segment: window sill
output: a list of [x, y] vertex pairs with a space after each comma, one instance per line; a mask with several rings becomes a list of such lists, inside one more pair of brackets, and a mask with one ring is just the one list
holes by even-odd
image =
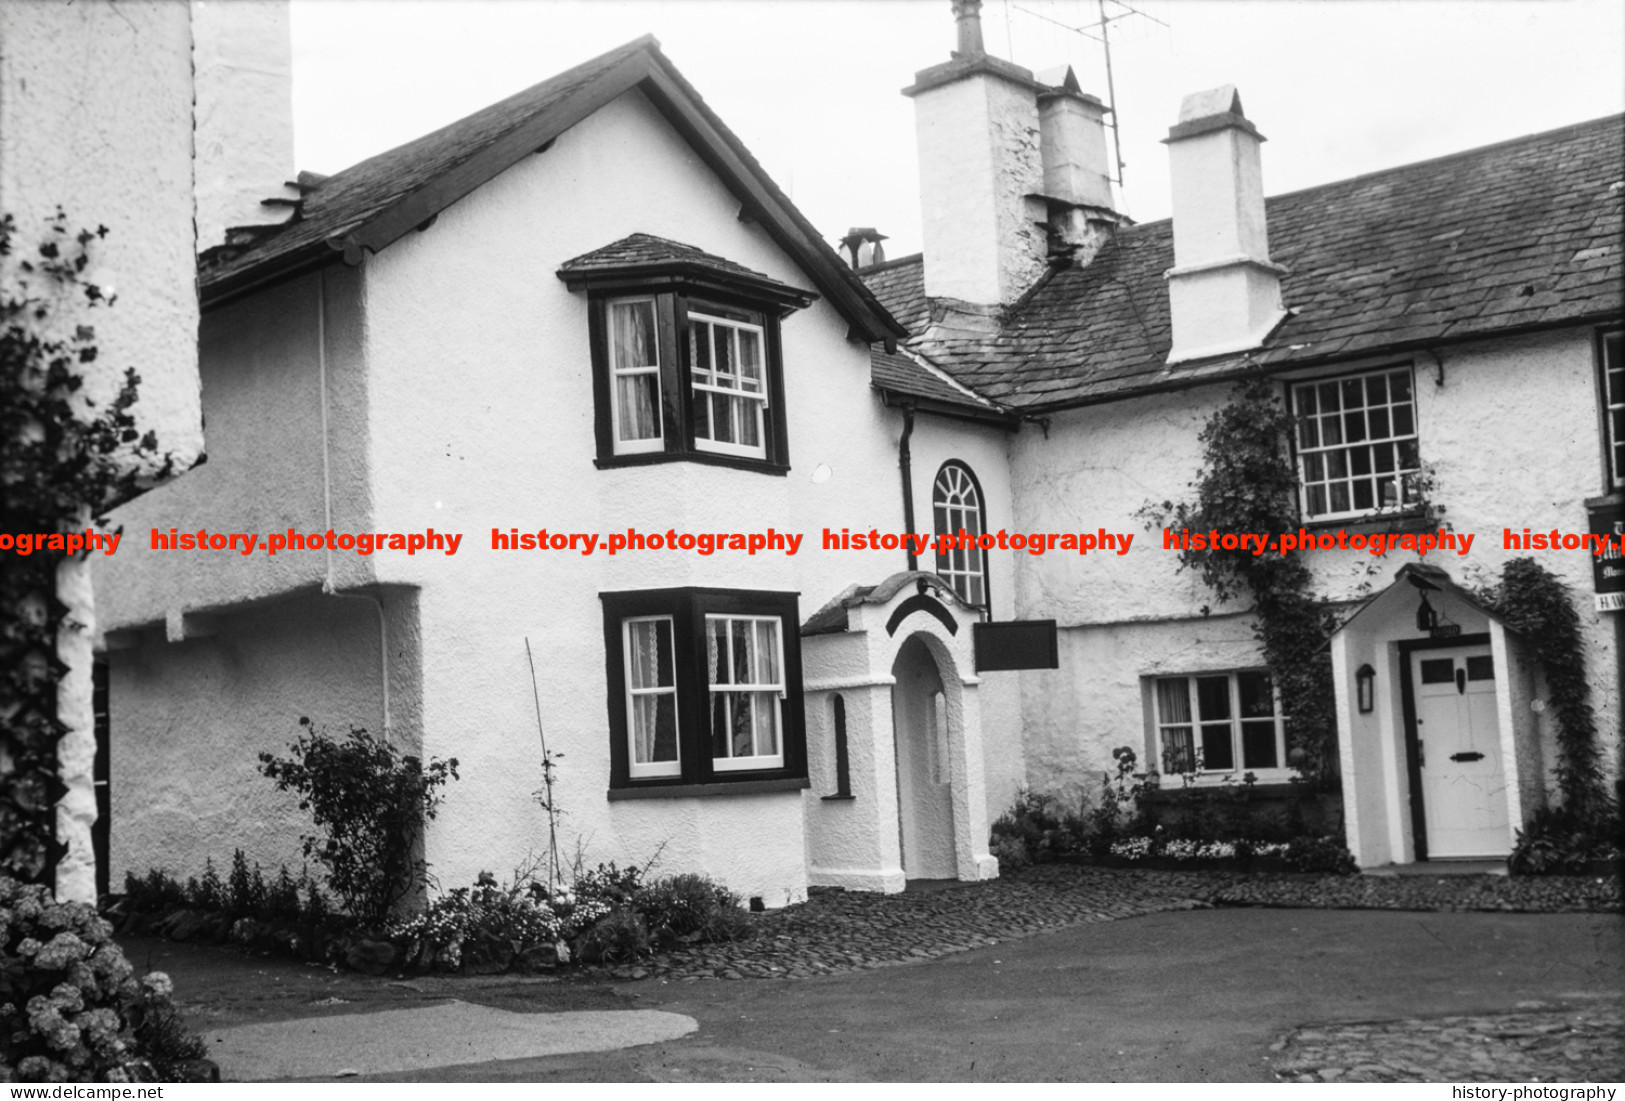
[[789, 465], [766, 460], [694, 451], [690, 452], [650, 452], [608, 456], [594, 459], [594, 466], [599, 469], [610, 469], [683, 462], [688, 462], [747, 470], [775, 476], [786, 476], [790, 470]]
[[1285, 779], [1261, 779], [1249, 786], [1236, 780], [1226, 783], [1217, 778], [1209, 779], [1199, 779], [1190, 786], [1185, 786], [1181, 783], [1161, 786], [1142, 797], [1153, 803], [1175, 803], [1198, 794], [1211, 791], [1225, 791], [1246, 792], [1250, 797], [1274, 799], [1311, 794], [1313, 789], [1305, 783], [1293, 783]]
[[841, 802], [854, 801], [856, 797], [852, 794], [832, 794], [821, 797], [821, 801], [828, 802]]
[[1338, 519], [1321, 519], [1301, 521], [1301, 526], [1308, 531], [1315, 532], [1345, 530], [1349, 535], [1383, 533], [1403, 534], [1424, 532], [1437, 528], [1441, 522], [1438, 516], [1427, 510], [1413, 510], [1383, 514], [1374, 514]]
[[612, 788], [607, 791], [608, 801], [673, 798], [699, 798], [729, 795], [748, 795], [798, 791], [810, 788], [810, 781], [806, 778], [783, 778], [777, 779], [730, 782], [717, 782], [694, 784], [668, 784]]

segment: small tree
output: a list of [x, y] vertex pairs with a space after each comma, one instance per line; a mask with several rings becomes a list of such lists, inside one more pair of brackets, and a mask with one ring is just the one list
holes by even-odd
[[295, 792], [325, 837], [302, 836], [303, 853], [326, 867], [330, 885], [352, 917], [371, 929], [381, 927], [393, 916], [399, 904], [423, 890], [428, 872], [420, 844], [424, 821], [434, 818], [441, 800], [440, 789], [451, 779], [458, 779], [458, 761], [433, 759], [426, 766], [419, 757], [401, 754], [393, 745], [355, 726], [341, 740], [315, 728], [308, 717], [298, 720], [305, 731], [289, 748], [289, 758], [260, 753], [260, 772], [274, 781], [278, 790]]

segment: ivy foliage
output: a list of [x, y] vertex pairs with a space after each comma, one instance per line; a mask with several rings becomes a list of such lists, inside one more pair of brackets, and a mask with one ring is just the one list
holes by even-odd
[[[1335, 781], [1337, 763], [1333, 679], [1326, 641], [1335, 625], [1330, 609], [1313, 594], [1312, 577], [1300, 553], [1254, 555], [1249, 547], [1226, 550], [1212, 545], [1179, 551], [1180, 569], [1193, 569], [1220, 602], [1250, 596], [1256, 618], [1253, 627], [1284, 709], [1290, 761], [1307, 779], [1327, 787]], [[1295, 418], [1284, 408], [1276, 386], [1261, 374], [1238, 382], [1227, 404], [1215, 412], [1202, 429], [1203, 463], [1191, 487], [1194, 500], [1145, 505], [1137, 514], [1152, 527], [1192, 532], [1287, 532], [1297, 528], [1297, 476], [1287, 449]]]
[[434, 818], [442, 797], [439, 789], [458, 776], [456, 759], [423, 761], [354, 726], [345, 738], [335, 738], [301, 717], [304, 733], [290, 745], [286, 759], [261, 752], [259, 770], [281, 790], [294, 792], [324, 837], [302, 836], [303, 853], [325, 866], [330, 884], [350, 915], [367, 928], [383, 928], [400, 904], [420, 894], [426, 883], [427, 865], [420, 852], [424, 821]]
[[1520, 636], [1544, 673], [1550, 705], [1557, 724], [1555, 778], [1565, 809], [1582, 821], [1598, 817], [1612, 809], [1604, 778], [1596, 718], [1585, 673], [1585, 645], [1579, 617], [1565, 585], [1531, 557], [1519, 557], [1506, 562], [1500, 582], [1483, 594], [1490, 607]]
[[[139, 434], [133, 414], [140, 380], [134, 370], [125, 370], [118, 393], [99, 406], [85, 392], [83, 369], [99, 358], [94, 328], [84, 318], [114, 301], [87, 277], [93, 246], [108, 230], [74, 230], [59, 208], [37, 246], [22, 251], [12, 215], [0, 215], [0, 530], [10, 533], [65, 533], [91, 519], [105, 524], [105, 511], [147, 481], [170, 473], [153, 433]], [[65, 792], [57, 771], [57, 744], [66, 730], [56, 716], [57, 685], [67, 671], [55, 653], [66, 610], [55, 596], [55, 574], [63, 553], [37, 550], [30, 554], [0, 553], [0, 763], [0, 871], [24, 882], [45, 882], [65, 850], [54, 835], [55, 805]]]

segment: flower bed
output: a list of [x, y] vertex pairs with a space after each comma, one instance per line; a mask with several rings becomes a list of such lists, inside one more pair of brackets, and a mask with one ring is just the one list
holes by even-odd
[[672, 946], [735, 941], [748, 937], [752, 927], [738, 897], [702, 876], [678, 875], [645, 882], [644, 869], [606, 864], [574, 874], [569, 885], [547, 885], [522, 872], [503, 885], [490, 872], [481, 873], [473, 887], [455, 889], [434, 900], [420, 913], [377, 929], [366, 929], [334, 910], [307, 876], [295, 881], [284, 871], [269, 889], [257, 865], [250, 873], [239, 851], [229, 881], [223, 885], [211, 866], [184, 886], [161, 872], [126, 879], [127, 892], [106, 911], [126, 934], [240, 944], [245, 950], [343, 965], [366, 973], [545, 971], [573, 962], [616, 964], [638, 960]]

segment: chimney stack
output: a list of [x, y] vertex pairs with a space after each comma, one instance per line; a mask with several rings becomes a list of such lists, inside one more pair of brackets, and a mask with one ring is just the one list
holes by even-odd
[[1280, 278], [1287, 271], [1269, 260], [1259, 145], [1266, 139], [1245, 116], [1234, 85], [1185, 96], [1177, 123], [1166, 138], [1170, 158], [1175, 266], [1168, 273], [1173, 342], [1168, 361], [1173, 363], [1257, 349], [1287, 315], [1281, 301]]
[[229, 229], [282, 223], [292, 216], [300, 192], [286, 183], [294, 176], [290, 23], [286, 0], [192, 0], [193, 68], [196, 94], [194, 152], [198, 253], [226, 242]]
[[984, 52], [979, 18], [980, 0], [953, 0], [959, 47], [950, 61], [919, 72], [904, 93], [914, 99], [921, 190], [925, 294], [931, 299], [945, 300], [960, 318], [991, 317], [1030, 288], [1045, 268], [1047, 255], [1046, 209], [1042, 194], [1037, 98], [1044, 89], [1028, 70]]
[[1097, 97], [1082, 93], [1070, 65], [1038, 74], [1039, 83], [1048, 86], [1038, 97], [1043, 193], [1047, 202], [1052, 252], [1069, 256], [1076, 262], [1087, 263], [1111, 235], [1122, 219], [1116, 214], [1103, 119], [1108, 109]]

